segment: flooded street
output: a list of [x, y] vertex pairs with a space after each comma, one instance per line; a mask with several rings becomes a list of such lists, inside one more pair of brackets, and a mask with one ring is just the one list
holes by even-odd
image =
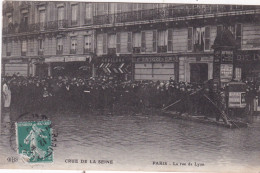
[[[192, 170], [217, 169], [232, 166], [240, 170], [245, 169], [259, 168], [260, 158], [260, 117], [254, 117], [254, 123], [247, 128], [239, 129], [229, 129], [212, 125], [207, 125], [194, 122], [190, 122], [175, 119], [169, 116], [160, 115], [155, 111], [151, 111], [147, 114], [130, 114], [126, 113], [118, 115], [105, 115], [101, 113], [74, 113], [70, 112], [50, 113], [45, 114], [53, 122], [53, 129], [58, 135], [56, 143], [58, 147], [54, 147], [54, 162], [56, 166], [59, 164], [61, 169], [104, 169], [119, 170], [123, 169], [138, 170], [179, 170]], [[2, 154], [1, 153], [0, 163], [5, 164], [9, 167], [14, 167], [15, 164], [20, 163], [24, 164], [20, 159], [17, 163], [8, 163], [5, 158], [12, 156], [17, 156], [16, 152], [11, 147], [16, 144], [10, 137], [14, 131], [5, 129], [1, 123], [1, 140], [0, 147]], [[112, 160], [113, 164], [95, 164], [89, 162], [92, 160]], [[87, 160], [87, 163], [65, 163], [69, 160]], [[187, 166], [173, 165], [180, 162], [183, 163], [192, 163], [192, 166]], [[22, 121], [33, 120], [29, 113], [27, 116], [23, 117]], [[13, 122], [19, 116], [11, 113], [10, 118]], [[8, 114], [2, 113], [2, 121], [7, 121]], [[35, 167], [40, 169], [43, 166], [40, 164]], [[25, 165], [25, 167], [31, 167], [30, 163]], [[168, 165], [157, 165], [161, 162]], [[48, 170], [54, 165], [49, 164]]]

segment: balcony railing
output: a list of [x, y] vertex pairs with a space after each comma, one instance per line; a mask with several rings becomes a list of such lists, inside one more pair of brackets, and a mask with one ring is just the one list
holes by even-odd
[[141, 48], [139, 47], [133, 47], [133, 53], [140, 53], [141, 52]]
[[78, 24], [77, 20], [72, 20], [71, 23], [71, 25], [77, 25]]
[[15, 25], [9, 25], [8, 27], [4, 28], [3, 29], [3, 34], [10, 34], [26, 32], [37, 32], [41, 31], [56, 30], [68, 27], [68, 23], [67, 20], [60, 20], [56, 21], [53, 21], [37, 23], [34, 24], [20, 23], [17, 28]]
[[6, 54], [7, 56], [11, 56], [11, 52], [7, 52]]
[[111, 15], [106, 14], [108, 15], [104, 15], [94, 16], [93, 19], [94, 22], [92, 23], [99, 25], [104, 24], [108, 24], [113, 23], [114, 20], [112, 19], [116, 16], [113, 14], [109, 14]]
[[12, 34], [16, 32], [17, 30], [17, 28], [16, 30], [17, 26], [13, 24], [9, 24], [8, 27], [3, 28], [3, 34]]
[[84, 19], [85, 25], [89, 25], [93, 24], [93, 20], [91, 19]]
[[84, 48], [84, 54], [91, 53], [92, 51], [92, 49], [90, 48]]
[[108, 48], [108, 55], [115, 55], [116, 53], [116, 48]]
[[25, 23], [21, 23], [19, 26], [18, 32], [30, 32], [30, 29], [28, 28], [31, 28], [29, 24]]
[[56, 55], [62, 55], [63, 53], [63, 49], [59, 50], [56, 50]]
[[26, 56], [26, 52], [21, 52], [21, 56]]
[[175, 6], [162, 8], [158, 8], [146, 10], [133, 11], [120, 13], [94, 16], [93, 21], [93, 23], [97, 25], [104, 24], [109, 24], [127, 22], [143, 21], [147, 20], [164, 19], [168, 18], [181, 17], [199, 15], [213, 14], [227, 12], [253, 10], [257, 8], [254, 6], [245, 6], [223, 5], [199, 5], [195, 7], [192, 5], [184, 5], [182, 6]]
[[77, 50], [75, 49], [70, 49], [70, 54], [76, 54]]
[[68, 23], [67, 20], [59, 20], [55, 22], [59, 23], [58, 24], [58, 29], [63, 28], [64, 28], [68, 27]]
[[44, 55], [44, 50], [38, 50], [38, 55]]
[[167, 52], [167, 46], [157, 46], [157, 52], [159, 53], [163, 53]]

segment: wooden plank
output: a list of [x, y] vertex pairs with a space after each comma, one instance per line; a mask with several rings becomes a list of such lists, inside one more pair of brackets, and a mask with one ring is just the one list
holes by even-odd
[[98, 34], [97, 37], [97, 55], [102, 55], [103, 53], [103, 34]]

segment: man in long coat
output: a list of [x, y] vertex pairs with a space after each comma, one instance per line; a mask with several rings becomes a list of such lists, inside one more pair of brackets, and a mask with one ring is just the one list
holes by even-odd
[[4, 104], [4, 108], [10, 108], [11, 100], [11, 94], [10, 85], [9, 87], [10, 82], [8, 81], [9, 82], [5, 82], [3, 86], [3, 94]]

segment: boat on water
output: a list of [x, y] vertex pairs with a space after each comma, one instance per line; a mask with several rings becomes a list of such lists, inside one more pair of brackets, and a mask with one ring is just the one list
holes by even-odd
[[194, 116], [187, 114], [180, 114], [174, 111], [163, 111], [163, 114], [166, 115], [171, 116], [177, 119], [180, 119], [190, 121], [206, 124], [210, 124], [214, 125], [228, 128], [233, 129], [240, 128], [244, 128], [248, 127], [248, 123], [243, 122], [236, 120], [228, 120], [228, 123], [226, 123], [223, 121], [216, 121], [215, 119], [204, 116]]

